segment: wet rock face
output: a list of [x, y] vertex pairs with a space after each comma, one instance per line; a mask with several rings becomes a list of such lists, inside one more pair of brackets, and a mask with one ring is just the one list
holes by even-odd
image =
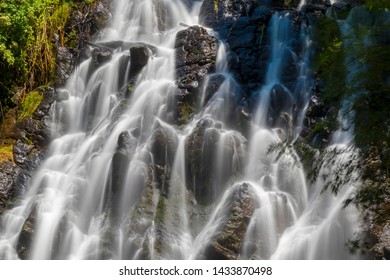
[[244, 165], [246, 140], [242, 135], [236, 132], [229, 134], [223, 131], [220, 123], [214, 121], [206, 118], [199, 121], [196, 127], [192, 133], [187, 139], [186, 144], [186, 172], [187, 188], [193, 192], [198, 203], [205, 205], [212, 203], [223, 191], [228, 180], [235, 175], [238, 177]]
[[305, 128], [302, 131], [300, 136], [307, 141], [312, 145], [318, 147], [322, 147], [328, 144], [330, 140], [331, 135], [337, 126], [337, 111], [335, 107], [331, 107], [326, 105], [320, 94], [313, 94], [309, 102], [308, 106], [304, 120], [304, 124]]
[[270, 100], [270, 122], [273, 127], [278, 127], [283, 128], [286, 130], [291, 126], [292, 114], [292, 110], [294, 101], [292, 96], [290, 92], [284, 87], [278, 84], [273, 87], [271, 91]]
[[[299, 0], [228, 0], [204, 0], [200, 12], [200, 22], [204, 25], [212, 28], [219, 33], [222, 38], [227, 37], [230, 29], [237, 20], [241, 17], [251, 17], [254, 12], [254, 10], [260, 7], [264, 9], [281, 9], [285, 7], [296, 8], [299, 4]], [[245, 35], [245, 32], [241, 33]]]
[[131, 159], [133, 155], [137, 144], [137, 140], [127, 131], [124, 131], [119, 135], [118, 140], [117, 149], [113, 156], [112, 163], [112, 192], [115, 193], [119, 192], [123, 186], [126, 177], [125, 175], [129, 165]]
[[151, 138], [150, 146], [150, 150], [153, 156], [155, 176], [156, 181], [158, 186], [161, 190], [164, 195], [168, 195], [167, 194], [169, 190], [167, 188], [169, 179], [169, 175], [171, 170], [174, 163], [174, 159], [176, 151], [178, 144], [178, 138], [174, 130], [170, 127], [160, 126], [154, 132]]
[[7, 206], [9, 201], [13, 198], [14, 192], [13, 187], [17, 178], [17, 175], [19, 170], [18, 169], [12, 162], [8, 161], [5, 161], [0, 163], [0, 214]]
[[92, 51], [92, 59], [95, 65], [98, 67], [107, 62], [111, 60], [112, 56], [112, 50], [103, 48], [99, 49], [97, 48]]
[[233, 260], [238, 258], [240, 253], [245, 234], [251, 218], [254, 212], [259, 206], [258, 202], [254, 199], [254, 195], [249, 184], [243, 182], [243, 184], [235, 186], [233, 191], [224, 203], [225, 215], [226, 215], [223, 223], [219, 227], [211, 240], [210, 245], [205, 249], [204, 256], [207, 259], [220, 259]]
[[147, 63], [150, 55], [150, 53], [149, 49], [145, 46], [135, 46], [137, 47], [132, 47], [130, 50], [130, 75], [131, 77], [137, 75]]
[[176, 57], [176, 72], [178, 87], [178, 117], [181, 123], [185, 122], [193, 112], [199, 100], [199, 94], [202, 83], [206, 75], [214, 70], [215, 66], [217, 51], [217, 40], [212, 36], [207, 33], [206, 29], [198, 26], [192, 26], [185, 30], [181, 31], [177, 34], [175, 45]]
[[[50, 87], [46, 87], [38, 90], [43, 97], [40, 104], [30, 117], [28, 116], [21, 120], [15, 119], [15, 123], [13, 127], [9, 129], [10, 133], [5, 136], [12, 136], [13, 140], [13, 162], [4, 162], [0, 163], [0, 194], [0, 200], [3, 200], [3, 204], [14, 196], [20, 195], [23, 191], [34, 170], [38, 167], [41, 160], [46, 150], [50, 137], [48, 116], [51, 105], [54, 102], [56, 93], [54, 89]], [[8, 195], [12, 192], [12, 196]]]
[[245, 13], [246, 9], [245, 0], [220, 0], [216, 1], [212, 0], [205, 0], [201, 6], [200, 15], [200, 22], [204, 25], [212, 28], [216, 31], [219, 32], [222, 37], [226, 36], [229, 29], [237, 18]]
[[[205, 0], [201, 8], [200, 15], [200, 20], [204, 25], [212, 28], [219, 33], [220, 38], [227, 40], [230, 51], [229, 56], [235, 59], [229, 59], [229, 65], [236, 79], [243, 87], [243, 92], [248, 95], [257, 90], [264, 84], [272, 48], [271, 45], [271, 24], [270, 20], [273, 14], [286, 7], [295, 8], [299, 5], [299, 1], [276, 1], [260, 0], [256, 1], [242, 0]], [[281, 71], [282, 82], [289, 90], [293, 92], [296, 85], [296, 79], [299, 73], [295, 58], [302, 51], [301, 47], [295, 41], [291, 41], [291, 52], [282, 60], [287, 62]], [[291, 38], [297, 38], [300, 31], [300, 26], [305, 17], [299, 13], [289, 10], [281, 13], [288, 13], [292, 23], [290, 28]]]
[[167, 12], [164, 5], [164, 1], [162, 0], [154, 0], [153, 2], [155, 7], [157, 18], [158, 27], [159, 31], [165, 31], [167, 27]]
[[58, 42], [56, 49], [56, 64], [55, 68], [56, 76], [56, 84], [59, 86], [65, 85], [66, 82], [70, 76], [73, 70], [74, 64], [74, 57], [73, 55], [68, 48], [61, 46]]

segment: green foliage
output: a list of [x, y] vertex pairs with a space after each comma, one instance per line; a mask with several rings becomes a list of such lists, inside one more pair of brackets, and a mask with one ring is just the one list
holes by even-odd
[[390, 9], [390, 1], [388, 0], [362, 0], [360, 1], [363, 5], [364, 3], [368, 9], [371, 10], [386, 9]]
[[7, 107], [11, 105], [11, 100], [10, 96], [14, 91], [13, 87], [22, 87], [25, 93], [31, 91], [37, 87], [48, 83], [52, 77], [55, 64], [55, 57], [52, 42], [54, 34], [58, 34], [60, 38], [60, 44], [64, 43], [65, 26], [70, 16], [73, 1], [69, 0], [2, 0], [0, 4], [0, 67], [1, 71], [0, 82], [0, 97], [3, 107]]
[[26, 96], [22, 104], [21, 103], [20, 115], [18, 119], [18, 121], [20, 121], [32, 115], [40, 104], [42, 100], [43, 97], [39, 92], [35, 91], [33, 92], [32, 92], [27, 95]]
[[314, 33], [314, 40], [318, 45], [318, 49], [314, 58], [314, 68], [323, 84], [322, 90], [324, 91], [323, 96], [325, 102], [330, 105], [339, 106], [341, 100], [346, 92], [345, 83], [345, 72], [343, 44], [338, 23], [333, 18], [327, 17], [322, 17], [314, 28], [313, 35]]

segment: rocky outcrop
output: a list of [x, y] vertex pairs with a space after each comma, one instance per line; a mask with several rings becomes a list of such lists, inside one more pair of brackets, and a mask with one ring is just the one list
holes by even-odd
[[60, 86], [61, 85], [65, 85], [66, 82], [70, 76], [73, 70], [74, 66], [74, 57], [71, 51], [67, 48], [61, 45], [59, 41], [58, 34], [56, 37], [55, 35], [56, 47], [56, 57], [55, 74], [56, 84]]
[[237, 132], [230, 133], [223, 131], [221, 123], [215, 122], [214, 120], [206, 118], [199, 121], [196, 127], [186, 141], [186, 172], [187, 188], [193, 192], [198, 203], [207, 205], [215, 201], [224, 190], [226, 184], [232, 176], [239, 176], [244, 166], [246, 156], [245, 151], [246, 140], [242, 135]]
[[260, 206], [254, 197], [255, 197], [250, 185], [246, 183], [240, 185], [236, 185], [224, 202], [222, 208], [224, 212], [219, 214], [225, 217], [224, 218], [218, 227], [218, 228], [211, 239], [210, 243], [205, 249], [203, 255], [197, 256], [200, 258], [212, 259], [231, 260], [238, 259], [246, 231], [254, 211]]
[[0, 162], [0, 213], [6, 208], [14, 196], [14, 189], [15, 183], [17, 179], [17, 176], [20, 170], [19, 169], [12, 161], [2, 161], [4, 162]]
[[214, 70], [215, 66], [217, 50], [217, 40], [212, 36], [207, 33], [206, 29], [198, 26], [192, 26], [185, 30], [181, 31], [177, 34], [175, 45], [176, 57], [176, 75], [178, 87], [177, 101], [178, 105], [177, 119], [179, 119], [179, 123], [184, 123], [189, 120], [190, 115], [194, 112], [199, 101], [199, 94], [204, 77]]
[[154, 169], [155, 173], [155, 178], [159, 187], [164, 195], [168, 195], [169, 175], [174, 163], [174, 159], [176, 152], [178, 144], [178, 137], [176, 133], [172, 127], [160, 125], [154, 131], [151, 137], [150, 145], [150, 149], [153, 156]]
[[145, 67], [147, 63], [150, 56], [150, 52], [149, 49], [145, 46], [135, 46], [130, 49], [130, 74], [128, 74], [132, 77], [135, 76], [141, 71], [143, 67]]
[[[228, 0], [205, 0], [201, 6], [200, 15], [200, 22], [204, 25], [212, 28], [219, 33], [220, 36], [224, 38], [229, 34], [229, 30], [240, 17], [250, 17], [257, 8], [268, 9], [296, 8], [299, 4], [299, 0]], [[246, 36], [245, 32], [241, 33]]]
[[[258, 89], [264, 83], [270, 57], [271, 53], [271, 24], [270, 20], [273, 14], [277, 12], [283, 13], [291, 19], [291, 29], [290, 27], [291, 38], [297, 38], [300, 31], [301, 23], [307, 20], [304, 15], [293, 10], [285, 11], [279, 11], [284, 8], [296, 8], [300, 1], [256, 1], [234, 0], [220, 0], [218, 1], [206, 0], [201, 7], [200, 20], [204, 25], [212, 28], [218, 32], [221, 39], [227, 40], [230, 49], [229, 60], [230, 69], [234, 72], [236, 80], [243, 86], [242, 90], [245, 95], [249, 95]], [[299, 56], [302, 50], [302, 46], [299, 46], [296, 41], [292, 40], [291, 45], [291, 52], [284, 61], [287, 61], [286, 65], [281, 76], [283, 80], [281, 81], [290, 91], [294, 91], [296, 79], [299, 73], [295, 59], [297, 55]]]
[[137, 139], [132, 136], [128, 131], [123, 131], [118, 138], [118, 142], [116, 151], [113, 156], [112, 161], [112, 176], [111, 189], [114, 194], [119, 194], [121, 189], [122, 189], [126, 179], [126, 174], [131, 159], [135, 151], [137, 144]]

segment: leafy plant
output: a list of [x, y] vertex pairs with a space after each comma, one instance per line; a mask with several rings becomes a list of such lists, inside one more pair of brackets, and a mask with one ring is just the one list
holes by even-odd
[[55, 56], [53, 42], [54, 34], [59, 34], [60, 44], [64, 44], [65, 30], [66, 24], [70, 16], [73, 3], [71, 0], [2, 0], [0, 4], [0, 67], [1, 71], [0, 80], [0, 99], [3, 107], [7, 108], [12, 105], [11, 97], [16, 87], [21, 87], [25, 94], [31, 91], [37, 87], [48, 83], [51, 79], [54, 72], [55, 62]]

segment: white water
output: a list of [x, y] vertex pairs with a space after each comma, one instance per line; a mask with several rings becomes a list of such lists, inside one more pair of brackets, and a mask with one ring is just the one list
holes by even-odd
[[[121, 93], [129, 67], [123, 74], [120, 70], [121, 63], [128, 55], [128, 50], [116, 50], [112, 59], [90, 75], [91, 59], [83, 62], [72, 76], [63, 90], [69, 93], [69, 99], [55, 104], [52, 110], [54, 139], [50, 146], [48, 154], [19, 204], [5, 213], [1, 221], [0, 258], [18, 259], [18, 240], [27, 219], [33, 222], [32, 240], [27, 257], [34, 259], [98, 259], [102, 258], [123, 259], [176, 259], [199, 258], [218, 233], [219, 226], [224, 223], [230, 204], [229, 200], [239, 184], [247, 183], [250, 196], [257, 206], [249, 222], [240, 251], [240, 258], [323, 259], [351, 258], [344, 245], [353, 236], [357, 227], [357, 212], [351, 207], [342, 210], [341, 204], [353, 190], [353, 186], [344, 185], [337, 197], [329, 192], [321, 193], [324, 183], [319, 178], [312, 186], [308, 183], [295, 151], [290, 147], [278, 158], [277, 152], [269, 152], [269, 147], [286, 139], [295, 139], [301, 125], [311, 86], [309, 66], [310, 39], [307, 28], [303, 25], [299, 40], [303, 40], [305, 47], [301, 54], [294, 54], [299, 66], [299, 76], [295, 91], [290, 91], [280, 82], [286, 54], [291, 52], [291, 20], [283, 14], [275, 14], [271, 21], [271, 55], [264, 86], [258, 92], [259, 100], [248, 141], [237, 131], [231, 129], [225, 123], [230, 114], [228, 109], [235, 105], [239, 89], [227, 66], [225, 45], [220, 43], [215, 73], [224, 76], [224, 81], [211, 99], [207, 102], [202, 98], [203, 108], [188, 125], [180, 128], [167, 123], [167, 108], [175, 93], [174, 45], [176, 33], [184, 28], [178, 24], [196, 25], [201, 2], [196, 3], [191, 12], [178, 0], [164, 1], [172, 27], [164, 32], [159, 31], [153, 0], [116, 0], [112, 25], [106, 31], [102, 41], [118, 40], [149, 43], [158, 47], [157, 53], [151, 57], [139, 76], [125, 111], [119, 111], [125, 99]], [[199, 152], [207, 159], [207, 140], [218, 134], [213, 160], [202, 163], [213, 172], [213, 179], [208, 191], [212, 201], [204, 205], [195, 200], [198, 190], [186, 187], [190, 180], [196, 186], [198, 178], [189, 178], [185, 165], [189, 161], [186, 145], [200, 122], [206, 119], [212, 120], [213, 124], [205, 129], [202, 148]], [[281, 85], [293, 100], [302, 100], [293, 132], [271, 129], [267, 121], [271, 90], [277, 84]], [[162, 187], [158, 185], [151, 147], [155, 131], [162, 127], [177, 139], [175, 156]], [[116, 150], [118, 137], [124, 130], [130, 133], [129, 163], [118, 184], [113, 183], [114, 176], [111, 167]], [[334, 177], [339, 170], [327, 165], [321, 172], [328, 172]], [[287, 114], [293, 115], [293, 108], [289, 108]], [[348, 159], [348, 154], [339, 159]], [[169, 156], [165, 150], [166, 161]]]

